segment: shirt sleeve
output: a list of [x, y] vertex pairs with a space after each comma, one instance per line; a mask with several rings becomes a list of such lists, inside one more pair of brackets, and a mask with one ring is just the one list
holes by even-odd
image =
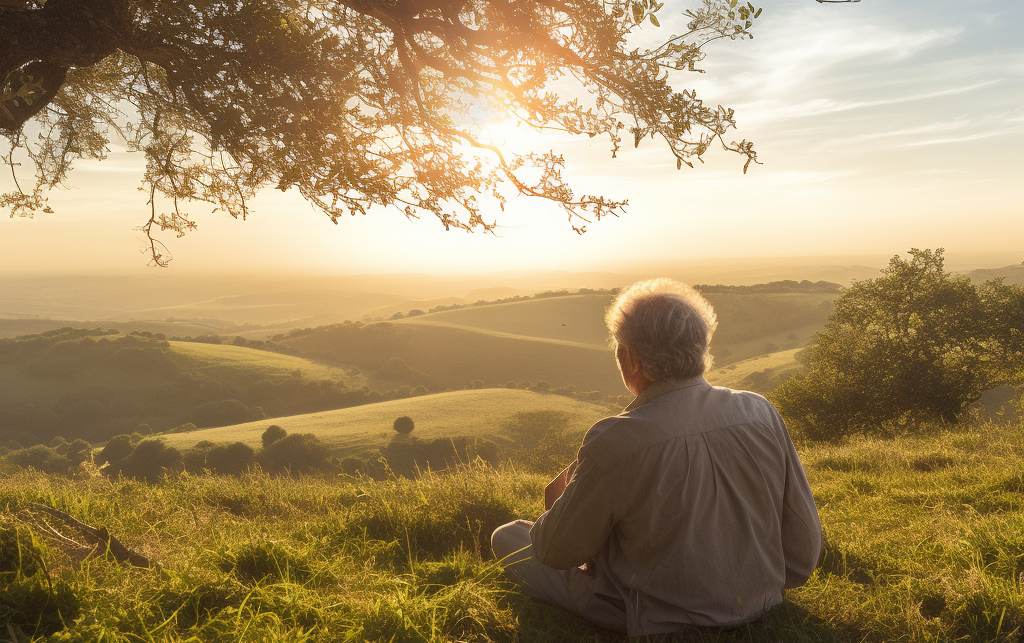
[[594, 559], [609, 538], [615, 523], [619, 499], [624, 491], [617, 467], [606, 467], [592, 451], [592, 440], [600, 423], [589, 432], [579, 452], [577, 468], [565, 490], [548, 511], [538, 518], [530, 532], [535, 558], [545, 565], [558, 569], [570, 569]]
[[803, 585], [817, 566], [821, 555], [822, 537], [820, 521], [812, 493], [794, 445], [781, 417], [775, 412], [776, 420], [784, 440], [786, 449], [786, 477], [783, 502], [782, 531], [782, 541], [786, 565], [785, 588], [791, 588]]

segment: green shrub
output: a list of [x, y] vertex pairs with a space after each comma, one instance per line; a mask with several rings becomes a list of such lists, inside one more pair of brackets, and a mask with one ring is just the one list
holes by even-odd
[[413, 431], [415, 427], [414, 421], [408, 416], [400, 416], [393, 421], [393, 430], [402, 435], [407, 435]]
[[169, 446], [159, 439], [148, 439], [140, 442], [126, 459], [122, 461], [118, 470], [121, 474], [138, 479], [156, 482], [166, 473], [180, 470], [183, 466], [183, 459], [181, 453], [176, 449]]
[[13, 464], [24, 467], [30, 467], [46, 473], [55, 473], [59, 474], [68, 473], [70, 469], [70, 464], [68, 458], [61, 454], [53, 448], [45, 445], [36, 445], [31, 447], [10, 452], [6, 457], [7, 461]]
[[112, 437], [98, 454], [97, 461], [100, 465], [106, 463], [113, 464], [118, 463], [126, 458], [131, 454], [139, 440], [132, 435], [124, 434]]
[[271, 425], [261, 434], [261, 440], [263, 448], [266, 448], [273, 443], [287, 436], [287, 431], [279, 425]]
[[241, 442], [214, 446], [206, 454], [206, 466], [214, 473], [229, 475], [239, 475], [254, 465], [256, 461], [256, 453], [252, 448]]
[[266, 469], [271, 472], [297, 474], [320, 472], [331, 469], [326, 448], [314, 434], [291, 434], [271, 444], [263, 450], [261, 459]]
[[811, 439], [834, 439], [856, 432], [871, 433], [903, 432], [933, 420], [949, 423], [957, 420], [980, 395], [1019, 368], [1021, 333], [986, 320], [996, 319], [1008, 324], [1024, 313], [1024, 289], [993, 284], [977, 287], [966, 278], [949, 274], [944, 268], [943, 250], [912, 250], [907, 260], [894, 256], [880, 277], [855, 283], [836, 300], [829, 322], [806, 352], [806, 368], [779, 387], [773, 396], [796, 431]]

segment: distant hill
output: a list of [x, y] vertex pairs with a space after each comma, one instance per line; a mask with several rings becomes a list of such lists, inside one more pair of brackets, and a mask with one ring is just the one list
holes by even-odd
[[759, 356], [714, 369], [706, 377], [713, 385], [745, 390], [749, 390], [764, 394], [769, 392], [791, 375], [796, 373], [801, 367], [796, 357], [801, 349], [789, 349]]
[[321, 361], [360, 368], [372, 388], [386, 388], [401, 385], [423, 385], [433, 389], [455, 388], [469, 385], [493, 386], [545, 384], [553, 388], [568, 387], [582, 391], [621, 392], [621, 383], [611, 355], [605, 347], [542, 337], [527, 337], [479, 329], [429, 323], [377, 323], [367, 325], [343, 324], [298, 331], [276, 342], [290, 349]]
[[364, 378], [345, 369], [317, 364], [307, 359], [239, 346], [167, 341], [156, 337], [99, 330], [66, 329], [0, 341], [0, 444], [14, 439], [28, 445], [58, 435], [100, 440], [118, 433], [137, 431], [142, 424], [158, 432], [187, 422], [207, 427], [253, 419], [269, 414], [279, 415], [379, 401], [383, 396], [363, 389]]
[[241, 441], [254, 447], [259, 446], [261, 433], [271, 424], [279, 425], [290, 433], [313, 433], [337, 455], [364, 456], [384, 446], [396, 436], [391, 423], [397, 416], [410, 416], [415, 422], [414, 436], [419, 439], [478, 437], [499, 440], [513, 440], [518, 418], [525, 414], [547, 414], [559, 425], [550, 428], [571, 427], [571, 433], [580, 435], [596, 421], [618, 411], [604, 406], [579, 401], [564, 396], [509, 389], [481, 389], [441, 393], [389, 401], [336, 410], [274, 418], [222, 427], [168, 434], [161, 437], [171, 446], [184, 450], [204, 440], [216, 443]]
[[1024, 284], [1024, 263], [1020, 264], [990, 269], [979, 269], [968, 272], [967, 274], [973, 281], [980, 282], [1003, 278], [1009, 284], [1015, 284], [1020, 285]]
[[[547, 384], [552, 388], [620, 394], [623, 388], [609, 348], [603, 318], [612, 294], [602, 293], [548, 297], [462, 308], [412, 316], [397, 321], [365, 325], [350, 323], [294, 331], [275, 340], [288, 350], [329, 363], [360, 368], [371, 387], [418, 385], [444, 389], [469, 385], [492, 386]], [[719, 367], [758, 356], [802, 347], [824, 325], [836, 294], [832, 292], [789, 293], [733, 292], [707, 293], [719, 316], [719, 329], [711, 347]]]

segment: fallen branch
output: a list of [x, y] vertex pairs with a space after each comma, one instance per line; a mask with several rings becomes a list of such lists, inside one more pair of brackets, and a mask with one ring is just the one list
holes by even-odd
[[[87, 542], [92, 546], [90, 555], [108, 555], [119, 561], [138, 567], [152, 567], [158, 565], [146, 557], [128, 548], [104, 527], [94, 527], [84, 523], [64, 512], [49, 506], [37, 503], [29, 503], [30, 508], [46, 513], [60, 520], [79, 531]], [[52, 533], [65, 543], [69, 545], [73, 544], [81, 548], [88, 548], [83, 545], [59, 532], [53, 527], [43, 521]]]

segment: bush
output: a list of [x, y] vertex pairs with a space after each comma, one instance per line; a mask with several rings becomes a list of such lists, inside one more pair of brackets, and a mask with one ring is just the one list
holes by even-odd
[[227, 399], [203, 404], [195, 408], [192, 414], [192, 422], [198, 427], [204, 427], [221, 426], [245, 422], [253, 419], [253, 411], [244, 403], [236, 399]]
[[18, 466], [34, 468], [42, 472], [60, 474], [66, 473], [71, 469], [67, 458], [59, 453], [53, 448], [42, 445], [36, 445], [31, 447], [10, 452], [6, 457], [7, 461]]
[[836, 300], [829, 322], [806, 352], [806, 368], [779, 387], [773, 396], [794, 428], [810, 439], [834, 439], [853, 433], [897, 433], [931, 420], [953, 422], [984, 392], [1019, 368], [1021, 335], [1012, 331], [1024, 316], [1024, 289], [993, 283], [976, 286], [966, 278], [945, 272], [943, 250], [911, 250], [907, 260], [894, 256], [880, 277], [855, 283]]
[[270, 425], [263, 433], [261, 436], [262, 446], [265, 449], [272, 444], [287, 436], [286, 430], [277, 425]]
[[210, 448], [206, 455], [206, 466], [215, 473], [229, 475], [239, 475], [254, 465], [256, 461], [256, 454], [252, 448], [242, 442], [236, 442], [231, 444], [219, 445]]
[[263, 464], [268, 471], [276, 473], [302, 474], [328, 470], [330, 466], [326, 449], [322, 442], [314, 434], [291, 434], [271, 444], [263, 450], [262, 457]]
[[152, 482], [158, 481], [165, 473], [180, 470], [183, 465], [183, 459], [181, 453], [176, 449], [165, 444], [161, 439], [148, 439], [139, 442], [130, 455], [118, 467], [119, 472], [127, 476]]
[[110, 439], [100, 452], [96, 460], [100, 464], [108, 463], [112, 465], [118, 463], [128, 457], [134, 449], [138, 441], [134, 436], [126, 434], [120, 434]]
[[414, 421], [408, 416], [400, 416], [394, 420], [393, 428], [398, 434], [406, 435], [412, 432], [415, 428]]

